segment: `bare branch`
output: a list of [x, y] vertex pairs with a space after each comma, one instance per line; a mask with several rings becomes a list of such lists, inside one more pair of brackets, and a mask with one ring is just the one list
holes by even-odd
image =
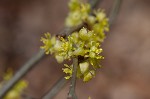
[[47, 93], [46, 94], [43, 98], [40, 99], [51, 99], [57, 94], [59, 90], [61, 90], [64, 85], [65, 85], [67, 81], [64, 77], [65, 76], [61, 77], [51, 89], [52, 90]]
[[35, 65], [36, 64], [44, 57], [44, 50], [41, 50], [34, 56], [24, 65], [22, 67], [10, 80], [7, 84], [6, 82], [6, 86], [5, 84], [0, 91], [0, 99], [4, 99], [3, 98], [10, 89], [22, 78], [25, 74], [31, 70], [31, 67], [32, 69]]
[[111, 11], [110, 14], [109, 18], [109, 22], [110, 26], [113, 24], [115, 19], [119, 12], [122, 1], [123, 0], [115, 0]]
[[99, 2], [103, 1], [101, 0], [88, 0], [88, 1], [90, 4], [92, 9], [96, 8], [98, 4], [101, 4]]

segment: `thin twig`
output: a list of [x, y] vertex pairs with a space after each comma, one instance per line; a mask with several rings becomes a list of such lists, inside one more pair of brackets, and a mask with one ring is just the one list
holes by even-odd
[[75, 93], [76, 79], [77, 70], [78, 64], [78, 58], [76, 57], [74, 58], [73, 59], [73, 68], [71, 81], [68, 95], [68, 99], [77, 99], [77, 97]]
[[67, 81], [64, 77], [64, 76], [60, 78], [51, 89], [52, 90], [47, 93], [46, 94], [43, 98], [40, 99], [52, 99], [55, 95], [56, 94], [57, 94], [59, 90], [61, 90], [64, 85], [65, 85]]
[[23, 94], [21, 95], [22, 99], [39, 99], [41, 98], [36, 98], [32, 96], [25, 94]]
[[[28, 61], [24, 64], [26, 65], [21, 66], [22, 68], [11, 78], [9, 82], [4, 85], [0, 91], [0, 99], [2, 99], [6, 94], [19, 80], [26, 74], [31, 70], [31, 67], [32, 69], [35, 65], [36, 64], [43, 58], [45, 54], [44, 50], [41, 49], [39, 52]], [[80, 27], [79, 25], [78, 27], [70, 28], [71, 29], [66, 28], [61, 32], [57, 34], [60, 35], [58, 34], [62, 35], [69, 35], [70, 34], [77, 29], [81, 28]]]
[[101, 3], [98, 3], [102, 1], [103, 0], [88, 0], [89, 4], [91, 5], [91, 9], [95, 9], [93, 8], [98, 7], [96, 6]]
[[118, 15], [122, 1], [123, 0], [115, 0], [113, 4], [112, 10], [111, 10], [109, 18], [109, 22], [110, 26], [114, 23], [115, 20], [117, 15]]
[[30, 71], [30, 69], [34, 67], [36, 63], [37, 64], [44, 56], [44, 50], [41, 50], [34, 56], [24, 65], [22, 67], [10, 80], [7, 84], [6, 82], [6, 86], [5, 84], [0, 91], [0, 99], [4, 99], [3, 98], [10, 89], [23, 77], [26, 73]]
[[[28, 61], [24, 64], [26, 65], [21, 66], [22, 68], [11, 78], [9, 82], [4, 85], [0, 91], [0, 99], [2, 99], [6, 94], [9, 90], [11, 90], [12, 87], [26, 74], [31, 70], [31, 67], [32, 69], [35, 65], [36, 64], [45, 56], [45, 54], [44, 50], [41, 49], [39, 52]], [[58, 34], [64, 35], [68, 35], [72, 33], [74, 31], [76, 31], [74, 30], [79, 28], [80, 27], [77, 27], [73, 28], [69, 28], [71, 29], [66, 28], [61, 32], [57, 34], [60, 35]], [[68, 31], [63, 31], [66, 30]]]
[[56, 36], [60, 36], [65, 37], [63, 36], [67, 37], [68, 36], [75, 31], [76, 31], [83, 27], [83, 24], [80, 24], [80, 25], [73, 27], [65, 27], [61, 32], [56, 35]]

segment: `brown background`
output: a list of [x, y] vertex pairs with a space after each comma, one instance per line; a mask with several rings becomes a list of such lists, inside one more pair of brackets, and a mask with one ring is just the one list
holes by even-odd
[[[116, 19], [111, 28], [111, 31], [108, 33], [104, 43], [103, 44], [105, 60], [102, 62], [103, 68], [98, 71], [96, 77], [91, 81], [85, 84], [80, 80], [78, 80], [76, 93], [80, 99], [87, 99], [88, 95], [93, 99], [150, 99], [150, 38], [150, 0], [123, 0], [120, 10], [119, 14]], [[31, 57], [38, 52], [39, 48], [41, 44], [40, 39], [44, 32], [49, 32], [54, 34], [59, 32], [63, 29], [64, 25], [64, 20], [67, 15], [68, 9], [67, 4], [68, 0], [0, 0], [0, 75], [2, 76], [8, 67], [12, 67], [15, 72]], [[63, 65], [57, 64], [56, 60], [49, 56], [43, 60], [24, 77], [29, 83], [28, 89], [24, 92], [28, 95], [33, 97], [37, 99], [43, 95], [63, 74], [61, 69]], [[103, 0], [99, 7], [104, 8], [109, 15], [112, 6], [113, 0]], [[69, 84], [67, 84], [60, 92], [54, 99], [66, 99], [68, 91]]]

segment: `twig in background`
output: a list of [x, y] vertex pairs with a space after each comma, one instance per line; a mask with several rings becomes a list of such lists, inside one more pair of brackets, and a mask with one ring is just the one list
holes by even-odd
[[97, 7], [98, 3], [99, 5], [102, 0], [88, 0], [89, 4], [91, 5], [91, 9], [95, 9], [93, 8]]
[[41, 99], [51, 99], [57, 94], [59, 90], [61, 90], [64, 85], [65, 85], [67, 81], [64, 77], [64, 76], [60, 78], [51, 89], [52, 90], [47, 93], [46, 94], [43, 98], [41, 96]]
[[115, 0], [111, 11], [110, 14], [109, 18], [109, 22], [110, 26], [112, 25], [115, 19], [119, 12], [122, 1], [123, 0]]
[[34, 56], [24, 65], [22, 67], [10, 80], [9, 82], [4, 85], [0, 91], [0, 99], [4, 99], [3, 98], [12, 87], [22, 78], [25, 74], [31, 70], [31, 67], [32, 69], [35, 65], [36, 64], [44, 57], [44, 52], [45, 54], [44, 50], [41, 50]]

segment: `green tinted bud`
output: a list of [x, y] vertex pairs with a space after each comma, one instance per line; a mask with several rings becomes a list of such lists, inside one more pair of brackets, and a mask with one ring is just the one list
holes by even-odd
[[69, 9], [72, 11], [80, 9], [80, 5], [79, 0], [71, 0], [69, 3]]
[[88, 16], [87, 18], [88, 24], [93, 25], [96, 21], [95, 17], [93, 16]]
[[79, 35], [78, 37], [78, 32], [75, 32], [71, 34], [71, 36], [73, 40], [73, 41], [75, 44], [78, 43], [78, 39]]
[[82, 62], [84, 63], [80, 63], [79, 65], [81, 73], [83, 74], [88, 71], [89, 67], [89, 63], [87, 62]]
[[51, 43], [53, 46], [56, 42], [56, 37], [54, 35], [51, 39]]
[[93, 52], [90, 52], [89, 55], [90, 58], [95, 58], [96, 56], [97, 55]]
[[69, 78], [70, 80], [71, 76], [65, 76], [67, 77], [63, 77], [68, 80]]
[[86, 75], [85, 73], [83, 80], [85, 82], [87, 82], [92, 79], [95, 75], [95, 71], [93, 70], [89, 71]]
[[68, 79], [72, 77], [72, 65], [70, 66], [66, 64], [63, 65], [67, 68], [62, 68], [63, 72], [67, 74], [69, 74], [64, 78], [67, 79]]
[[66, 20], [66, 25], [67, 27], [71, 27], [76, 26], [82, 23], [81, 16], [80, 12], [79, 11], [75, 11], [75, 12], [70, 13], [67, 19]]
[[106, 17], [106, 14], [103, 12], [98, 12], [96, 15], [97, 20], [100, 22]]
[[64, 61], [64, 57], [59, 55], [55, 55], [55, 57], [58, 63], [62, 63]]
[[16, 91], [20, 92], [28, 86], [26, 85], [28, 85], [26, 81], [22, 80], [18, 82], [14, 87]]
[[79, 36], [82, 40], [86, 40], [85, 41], [89, 39], [88, 32], [86, 28], [82, 28], [79, 32]]
[[9, 92], [8, 93], [4, 98], [5, 99], [20, 99], [21, 97], [20, 98], [20, 93], [18, 93], [18, 92], [14, 90]]
[[71, 71], [69, 68], [65, 68], [64, 67], [63, 72], [67, 74], [72, 72]]
[[79, 55], [83, 56], [85, 53], [84, 49], [79, 47], [79, 48], [76, 49], [73, 53], [73, 55], [79, 56]]
[[96, 51], [98, 49], [94, 46], [92, 46], [90, 50], [91, 51]]
[[62, 49], [61, 48], [62, 42], [58, 40], [56, 40], [56, 44], [54, 46], [54, 50], [58, 51]]

